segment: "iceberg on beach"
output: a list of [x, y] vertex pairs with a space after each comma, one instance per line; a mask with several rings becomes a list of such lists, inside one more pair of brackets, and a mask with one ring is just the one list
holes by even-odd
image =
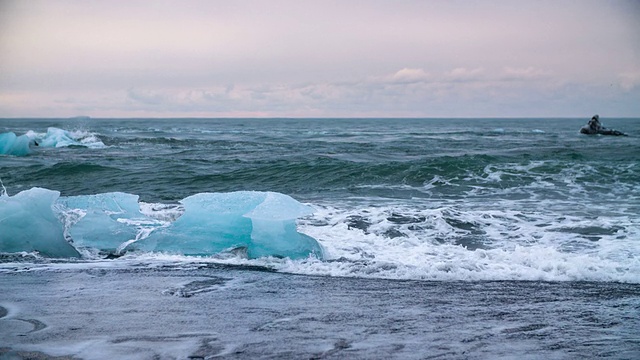
[[59, 199], [58, 203], [68, 210], [74, 210], [80, 213], [78, 220], [71, 220], [68, 232], [73, 241], [75, 246], [80, 247], [93, 248], [106, 251], [116, 252], [121, 244], [136, 238], [137, 230], [128, 220], [143, 220], [147, 219], [140, 211], [137, 195], [115, 192], [102, 194], [66, 197]]
[[[174, 221], [162, 221], [141, 212], [137, 195], [117, 192], [66, 197], [59, 197], [59, 192], [37, 188], [33, 188], [11, 197], [5, 196], [0, 197], [0, 252], [36, 251], [45, 256], [54, 257], [79, 257], [78, 248], [119, 253], [124, 250], [171, 253], [185, 255], [206, 256], [240, 248], [245, 249], [248, 257], [253, 258], [270, 256], [297, 259], [313, 256], [323, 259], [322, 248], [315, 239], [297, 232], [296, 220], [313, 212], [312, 208], [302, 204], [287, 195], [271, 192], [244, 191], [227, 193], [199, 193], [179, 201], [184, 206], [184, 213]], [[65, 241], [65, 233], [70, 242]]]
[[12, 196], [0, 195], [0, 252], [28, 252], [37, 251], [43, 256], [63, 258], [80, 256], [77, 250], [65, 240], [63, 225], [54, 213], [53, 206], [60, 194], [59, 192], [40, 188], [33, 188]]
[[263, 201], [243, 216], [250, 219], [252, 223], [252, 247], [248, 248], [250, 257], [256, 257], [267, 256], [273, 253], [280, 254], [291, 258], [308, 257], [311, 252], [318, 258], [322, 258], [322, 250], [316, 240], [306, 235], [298, 233], [296, 229], [296, 218], [313, 214], [313, 209], [296, 201], [288, 196], [276, 193], [269, 192]]
[[209, 255], [236, 248], [246, 248], [248, 257], [255, 258], [266, 256], [288, 257], [294, 259], [307, 257], [312, 254], [322, 259], [322, 249], [315, 239], [297, 232], [295, 222], [297, 218], [311, 214], [312, 209], [283, 194], [268, 192], [242, 191], [229, 193], [200, 193], [181, 200], [186, 212], [168, 227], [157, 230], [148, 237], [134, 244], [134, 247], [150, 251], [181, 253], [187, 255]]

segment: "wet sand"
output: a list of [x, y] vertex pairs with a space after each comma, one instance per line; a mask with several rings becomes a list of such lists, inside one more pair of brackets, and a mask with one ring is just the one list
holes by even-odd
[[6, 272], [0, 273], [0, 359], [200, 359], [219, 358], [242, 359], [278, 358], [315, 359], [457, 359], [480, 358], [564, 359], [577, 358], [640, 358], [640, 285], [605, 283], [487, 282], [427, 282], [315, 277], [275, 273], [256, 268], [204, 265], [188, 269], [175, 267], [94, 269], [86, 267]]

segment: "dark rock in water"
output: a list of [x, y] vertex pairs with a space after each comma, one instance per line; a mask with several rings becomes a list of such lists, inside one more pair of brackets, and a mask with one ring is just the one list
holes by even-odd
[[624, 133], [616, 130], [610, 129], [604, 129], [598, 132], [598, 133], [602, 135], [606, 135], [621, 136], [628, 136]]
[[478, 233], [477, 224], [460, 220], [453, 218], [449, 217], [445, 217], [444, 219], [446, 223], [453, 227], [463, 230], [465, 230], [469, 231], [473, 233]]
[[587, 126], [583, 126], [580, 130], [580, 134], [595, 135], [599, 134], [602, 135], [623, 136], [628, 136], [628, 135], [620, 131], [614, 129], [602, 128], [596, 130], [592, 129]]
[[390, 217], [387, 218], [387, 220], [393, 223], [398, 224], [410, 224], [424, 222], [427, 218], [423, 216], [413, 216], [400, 214], [396, 213], [392, 213]]
[[361, 216], [357, 215], [352, 215], [347, 217], [347, 224], [349, 229], [358, 229], [367, 232], [367, 229], [371, 226], [371, 222], [367, 219]]

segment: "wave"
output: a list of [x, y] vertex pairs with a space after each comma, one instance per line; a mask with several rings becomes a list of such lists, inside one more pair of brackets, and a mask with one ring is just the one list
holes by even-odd
[[598, 281], [612, 281], [640, 283], [640, 245], [636, 240], [640, 234], [640, 220], [631, 213], [593, 218], [578, 214], [568, 215], [564, 208], [548, 210], [554, 206], [543, 202], [537, 206], [516, 206], [514, 201], [496, 200], [494, 204], [476, 208], [453, 201], [407, 205], [378, 203], [365, 208], [356, 207], [349, 209], [333, 206], [317, 206], [313, 217], [301, 219], [299, 230], [317, 239], [325, 249], [327, 261], [285, 262], [276, 267], [281, 271], [318, 275], [415, 280], [467, 280]]
[[640, 283], [640, 244], [636, 240], [640, 234], [640, 223], [633, 210], [594, 217], [577, 210], [567, 212], [574, 204], [568, 201], [565, 207], [556, 201], [524, 203], [520, 200], [496, 199], [492, 204], [476, 207], [453, 200], [414, 202], [410, 205], [399, 203], [372, 203], [364, 208], [361, 202], [326, 205], [302, 204], [281, 193], [246, 191], [227, 193], [199, 193], [172, 204], [140, 202], [136, 194], [116, 193], [61, 197], [57, 191], [34, 188], [15, 195], [0, 197], [0, 240], [2, 256], [0, 268], [15, 267], [21, 257], [32, 263], [34, 257], [64, 258], [66, 263], [102, 263], [105, 258], [116, 258], [110, 266], [130, 266], [134, 264], [183, 267], [216, 264], [251, 266], [283, 272], [311, 275], [412, 280], [463, 281], [494, 280], [561, 281], [606, 281]]
[[98, 138], [97, 134], [81, 130], [69, 131], [53, 127], [49, 127], [46, 133], [40, 133], [30, 130], [24, 134], [19, 136], [12, 132], [4, 133], [0, 134], [0, 154], [7, 155], [23, 156], [31, 153], [38, 148], [56, 148], [77, 146], [91, 148], [104, 148], [105, 144]]
[[325, 157], [302, 159], [265, 161], [255, 161], [248, 164], [225, 162], [213, 162], [200, 173], [178, 174], [172, 178], [172, 183], [185, 188], [196, 189], [209, 186], [221, 186], [235, 182], [241, 183], [245, 189], [273, 189], [277, 191], [292, 193], [317, 193], [319, 198], [338, 193], [354, 196], [376, 196], [409, 199], [417, 197], [445, 197], [486, 198], [493, 196], [543, 199], [547, 198], [564, 199], [577, 196], [612, 201], [636, 193], [639, 188], [637, 182], [640, 166], [633, 164], [572, 162], [554, 159], [550, 160], [537, 160], [500, 158], [486, 155], [458, 156], [449, 156], [400, 162], [363, 163]]
[[80, 181], [82, 180], [82, 177], [92, 173], [99, 173], [107, 175], [112, 174], [112, 173], [118, 175], [122, 170], [114, 167], [87, 163], [65, 162], [61, 162], [45, 168], [33, 171], [30, 176], [35, 179], [41, 178], [44, 179], [56, 176], [63, 176]]

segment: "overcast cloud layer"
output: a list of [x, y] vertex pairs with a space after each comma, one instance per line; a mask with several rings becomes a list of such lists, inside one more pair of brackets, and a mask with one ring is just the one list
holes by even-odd
[[472, 117], [591, 116], [594, 112], [606, 117], [623, 116], [640, 117], [640, 1], [303, 1], [70, 1], [42, 1], [0, 0], [0, 117], [62, 117], [82, 115], [97, 117], [233, 117], [237, 116], [294, 117]]

